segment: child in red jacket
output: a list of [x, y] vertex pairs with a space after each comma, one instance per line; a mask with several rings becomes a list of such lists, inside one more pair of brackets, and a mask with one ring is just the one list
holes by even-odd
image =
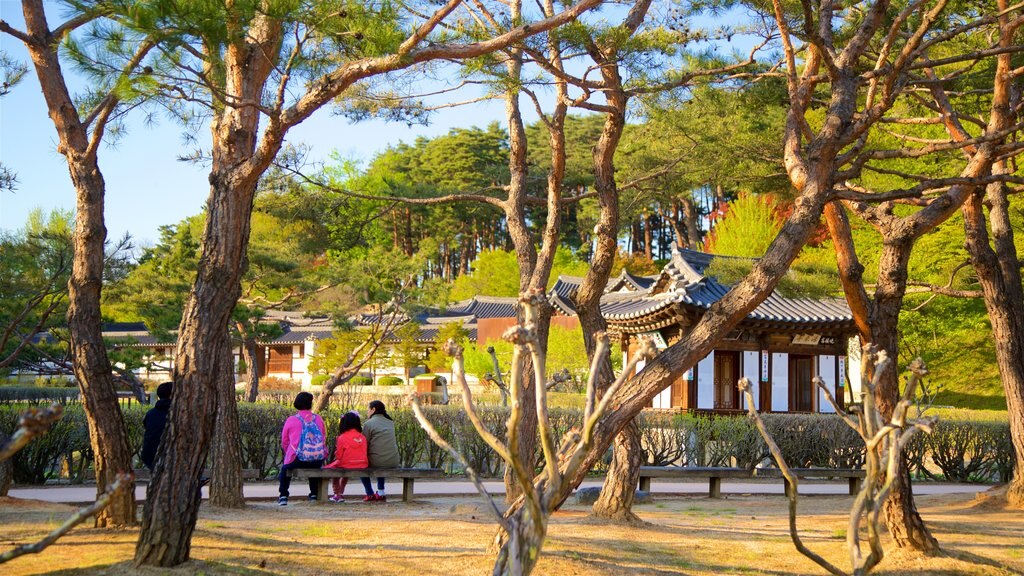
[[[323, 468], [363, 469], [369, 466], [367, 451], [367, 441], [362, 432], [361, 420], [358, 414], [354, 412], [347, 412], [341, 419], [339, 433], [336, 442], [335, 460]], [[334, 503], [344, 502], [343, 494], [348, 478], [332, 478], [333, 494], [329, 499]]]

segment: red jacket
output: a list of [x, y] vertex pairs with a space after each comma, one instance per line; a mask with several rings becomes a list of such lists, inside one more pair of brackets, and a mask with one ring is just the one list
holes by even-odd
[[367, 453], [367, 440], [361, 433], [356, 430], [352, 429], [338, 436], [336, 443], [335, 460], [324, 467], [327, 468], [367, 468], [369, 464]]

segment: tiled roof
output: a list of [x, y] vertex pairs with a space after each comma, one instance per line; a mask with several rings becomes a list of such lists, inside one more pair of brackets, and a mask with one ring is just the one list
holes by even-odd
[[659, 277], [658, 275], [652, 276], [641, 276], [632, 274], [623, 268], [618, 277], [609, 281], [606, 292], [632, 291], [635, 292], [646, 292], [655, 284]]
[[569, 299], [573, 298], [575, 293], [583, 282], [583, 277], [563, 275], [559, 275], [555, 283], [547, 293], [557, 295], [562, 298]]
[[266, 321], [277, 321], [293, 327], [314, 327], [325, 326], [329, 327], [333, 326], [333, 321], [331, 317], [323, 314], [319, 315], [307, 315], [302, 311], [288, 311], [266, 310], [263, 319]]
[[101, 327], [102, 338], [116, 340], [115, 347], [146, 347], [160, 345], [173, 345], [176, 339], [175, 332], [171, 332], [171, 340], [162, 340], [151, 334], [143, 321], [142, 322], [104, 323]]
[[516, 316], [518, 305], [518, 298], [511, 297], [477, 296], [449, 305], [445, 312], [444, 316], [474, 316], [478, 318], [504, 318]]
[[311, 339], [316, 340], [328, 338], [332, 335], [335, 330], [333, 326], [318, 326], [295, 329], [290, 329], [280, 336], [268, 342], [260, 342], [264, 345], [276, 345], [299, 344]]
[[[602, 298], [602, 314], [611, 322], [632, 320], [655, 313], [677, 302], [690, 307], [706, 310], [729, 291], [730, 287], [719, 282], [713, 277], [703, 275], [714, 258], [734, 258], [726, 256], [720, 256], [684, 249], [675, 249], [672, 258], [663, 271], [661, 278], [670, 280], [659, 293], [650, 295], [622, 292], [609, 294]], [[845, 300], [837, 299], [786, 298], [774, 292], [748, 316], [748, 320], [778, 323], [802, 324], [815, 323], [852, 323], [852, 315]]]
[[669, 292], [655, 295], [642, 295], [635, 293], [613, 293], [603, 296], [601, 300], [601, 313], [607, 320], [628, 320], [643, 317], [671, 307], [680, 300], [679, 293]]
[[[433, 324], [432, 325], [420, 326], [420, 330], [415, 339], [417, 343], [435, 343], [439, 332], [444, 326]], [[473, 324], [464, 324], [463, 327], [468, 333], [467, 339], [474, 343], [478, 337], [477, 326], [474, 322]], [[400, 341], [394, 330], [385, 337], [385, 342], [394, 343]]]

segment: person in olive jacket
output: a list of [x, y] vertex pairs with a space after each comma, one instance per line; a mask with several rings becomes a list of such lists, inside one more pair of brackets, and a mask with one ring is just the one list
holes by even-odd
[[[395, 427], [391, 416], [387, 414], [385, 405], [379, 399], [369, 402], [368, 416], [363, 425], [363, 435], [367, 438], [369, 464], [371, 468], [400, 468], [400, 460], [395, 433]], [[376, 494], [372, 489], [370, 478], [366, 477], [361, 478], [366, 494], [363, 500], [369, 502], [386, 502], [385, 487], [385, 478], [378, 476]]]

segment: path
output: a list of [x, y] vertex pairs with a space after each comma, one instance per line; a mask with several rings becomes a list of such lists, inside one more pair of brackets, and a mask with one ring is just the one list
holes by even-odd
[[[9, 493], [10, 497], [73, 504], [91, 503], [96, 497], [95, 485], [77, 485], [73, 486], [12, 487]], [[471, 482], [462, 479], [419, 481], [415, 484], [416, 496], [443, 496], [464, 495], [476, 493]], [[752, 481], [744, 480], [733, 481], [722, 480], [722, 494], [758, 494], [783, 495], [783, 484], [781, 480]], [[652, 480], [651, 490], [654, 494], [698, 496], [707, 494], [708, 481], [680, 482]], [[975, 493], [987, 491], [992, 486], [984, 484], [966, 484], [922, 482], [913, 485], [914, 493], [919, 495], [936, 494]], [[809, 495], [846, 495], [849, 487], [845, 481], [802, 481], [799, 486], [799, 493]], [[278, 494], [276, 482], [245, 483], [244, 490], [246, 498], [267, 500], [276, 498]], [[499, 481], [491, 481], [484, 484], [492, 494], [504, 494], [504, 484]], [[361, 484], [355, 482], [348, 485], [345, 495], [353, 497], [362, 496]], [[388, 493], [400, 498], [402, 484], [391, 481]], [[301, 483], [293, 480], [291, 491], [293, 498], [304, 493]], [[144, 483], [136, 487], [137, 500], [144, 500], [146, 487]], [[601, 487], [602, 481], [598, 479], [584, 481], [582, 487]]]

